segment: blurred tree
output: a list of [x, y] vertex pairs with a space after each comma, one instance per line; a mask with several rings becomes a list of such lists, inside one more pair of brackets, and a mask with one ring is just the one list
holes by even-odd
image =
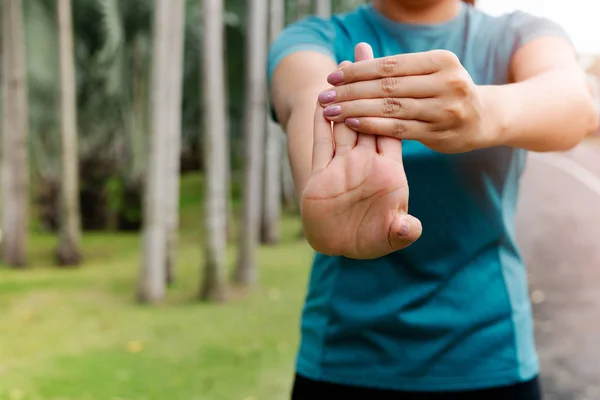
[[366, 2], [366, 0], [332, 0], [332, 13], [336, 14], [350, 11], [354, 9], [360, 5]]
[[177, 134], [175, 113], [180, 111], [180, 101], [177, 97], [181, 89], [181, 74], [175, 70], [182, 67], [182, 52], [177, 49], [183, 39], [182, 30], [183, 14], [185, 10], [185, 0], [155, 0], [154, 45], [152, 68], [152, 102], [150, 150], [148, 157], [146, 188], [144, 199], [144, 207], [143, 256], [138, 291], [139, 299], [144, 302], [160, 301], [164, 297], [166, 276], [167, 245], [169, 234], [169, 217], [167, 212], [171, 201], [169, 197], [175, 195], [168, 190], [173, 190], [171, 160], [175, 140], [173, 136]]
[[176, 254], [178, 238], [179, 222], [180, 165], [182, 126], [182, 99], [184, 63], [185, 22], [186, 0], [179, 0], [174, 2], [173, 19], [171, 23], [170, 48], [171, 52], [169, 57], [170, 90], [168, 94], [168, 109], [163, 111], [169, 113], [168, 132], [168, 161], [166, 165], [167, 183], [167, 202], [165, 211], [167, 227], [166, 272], [167, 283], [172, 283], [175, 278], [175, 271], [177, 259]]
[[244, 134], [246, 154], [244, 172], [243, 212], [240, 233], [240, 241], [237, 266], [234, 275], [234, 279], [237, 283], [247, 286], [253, 285], [258, 280], [255, 254], [260, 232], [261, 218], [261, 204], [263, 157], [265, 143], [266, 103], [266, 71], [268, 16], [268, 7], [267, 0], [247, 0], [247, 15], [246, 58], [248, 63], [245, 98], [245, 111]]
[[327, 18], [331, 17], [332, 9], [332, 7], [331, 0], [314, 0], [316, 1], [315, 8], [315, 14], [323, 18]]
[[297, 19], [300, 19], [307, 16], [311, 14], [311, 10], [312, 0], [297, 0], [296, 3], [296, 13]]
[[73, 52], [73, 34], [71, 0], [57, 0], [57, 7], [58, 13], [60, 74], [61, 130], [61, 167], [60, 224], [60, 234], [57, 252], [57, 260], [60, 265], [77, 265], [81, 262], [80, 243], [79, 187], [79, 176], [78, 172], [79, 160], [78, 156], [77, 123], [76, 86]]
[[[292, 168], [287, 152], [287, 138], [284, 134], [283, 139], [283, 156], [281, 159], [281, 193], [283, 200], [283, 207], [289, 212], [297, 209], [296, 198], [296, 190], [294, 187], [294, 180], [292, 176]], [[290, 18], [286, 20], [297, 20], [307, 15], [308, 7], [299, 7], [295, 6], [294, 13]], [[287, 15], [291, 15], [289, 9], [293, 9], [289, 5], [290, 1], [288, 0]], [[295, 2], [291, 1], [292, 5]]]
[[202, 58], [203, 72], [202, 76], [203, 86], [204, 112], [205, 112], [203, 133], [204, 167], [205, 174], [204, 209], [204, 273], [200, 296], [202, 300], [224, 301], [226, 293], [226, 262], [228, 195], [228, 148], [227, 144], [224, 63], [224, 45], [223, 0], [202, 0], [203, 10]]
[[[267, 138], [264, 171], [264, 187], [262, 217], [261, 232], [261, 239], [262, 243], [273, 244], [278, 243], [280, 238], [281, 203], [282, 175], [281, 170], [283, 143], [283, 135], [280, 126], [272, 121], [267, 108]], [[270, 0], [269, 21], [269, 39], [272, 43], [277, 37], [284, 26], [285, 22], [285, 4], [284, 0]]]
[[26, 262], [26, 248], [28, 221], [29, 188], [28, 141], [28, 105], [24, 35], [23, 24], [23, 6], [21, 0], [4, 0], [2, 4], [2, 130], [3, 137], [2, 144], [2, 254], [4, 262], [10, 266], [24, 266]]

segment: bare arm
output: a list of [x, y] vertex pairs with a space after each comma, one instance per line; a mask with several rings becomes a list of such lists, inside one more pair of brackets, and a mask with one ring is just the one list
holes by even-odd
[[338, 67], [334, 60], [323, 54], [313, 51], [300, 51], [291, 54], [283, 59], [276, 68], [273, 75], [271, 87], [271, 96], [273, 105], [278, 118], [288, 137], [288, 151], [297, 195], [301, 194], [311, 173], [311, 166], [313, 142], [313, 128], [317, 97], [319, 93], [330, 86], [327, 82], [326, 76]]
[[505, 145], [537, 151], [556, 151], [569, 149], [577, 144], [598, 126], [598, 117], [585, 75], [577, 63], [573, 49], [564, 39], [548, 37], [535, 40], [519, 49], [512, 60], [511, 69], [512, 80], [516, 83], [502, 86], [485, 86], [479, 88], [483, 99], [490, 107], [490, 118], [496, 120], [497, 126], [493, 140], [494, 144]]

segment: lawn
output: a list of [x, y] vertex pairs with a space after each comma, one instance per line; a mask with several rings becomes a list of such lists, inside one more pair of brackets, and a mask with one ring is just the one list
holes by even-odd
[[[200, 201], [198, 178], [193, 176], [182, 183], [182, 233], [180, 238], [177, 282], [170, 288], [165, 302], [157, 306], [143, 306], [135, 303], [135, 290], [140, 258], [140, 238], [132, 234], [86, 234], [84, 239], [85, 263], [81, 269], [59, 270], [51, 265], [54, 237], [36, 232], [30, 240], [30, 269], [25, 271], [0, 270], [0, 399], [15, 400], [126, 400], [156, 399], [165, 400], [277, 400], [287, 398], [291, 382], [298, 336], [298, 324], [312, 252], [297, 236], [300, 226], [296, 217], [286, 217], [284, 221], [284, 239], [281, 245], [261, 248], [259, 253], [260, 287], [223, 305], [199, 303], [196, 299], [201, 276]], [[231, 266], [235, 261], [235, 247], [228, 251]]]

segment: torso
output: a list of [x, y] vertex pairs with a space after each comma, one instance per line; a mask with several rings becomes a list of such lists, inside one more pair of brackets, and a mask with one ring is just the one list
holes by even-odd
[[[409, 211], [423, 222], [424, 232], [418, 241], [406, 249], [377, 260], [365, 261], [316, 254], [302, 322], [302, 338], [297, 367], [298, 372], [311, 379], [396, 390], [466, 390], [513, 384], [533, 378], [539, 369], [535, 351], [525, 269], [515, 243], [513, 223], [520, 175], [524, 165], [524, 151], [501, 147], [454, 155], [436, 153], [417, 142], [405, 141], [403, 147], [405, 168], [410, 188]], [[336, 61], [353, 60], [353, 45], [367, 41], [373, 48], [375, 57], [445, 48], [456, 54], [477, 85], [506, 84], [509, 61], [518, 39], [520, 19], [533, 17], [521, 15], [494, 18], [466, 6], [455, 19], [437, 26], [404, 26], [385, 19], [370, 6], [365, 6], [349, 14], [333, 17], [326, 33], [332, 35]]]

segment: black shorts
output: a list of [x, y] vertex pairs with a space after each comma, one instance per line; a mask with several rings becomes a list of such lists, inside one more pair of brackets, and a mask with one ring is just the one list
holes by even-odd
[[392, 391], [366, 388], [342, 385], [309, 379], [297, 374], [295, 378], [291, 400], [336, 400], [340, 399], [375, 400], [541, 400], [541, 393], [538, 378], [510, 386], [479, 390], [456, 392], [418, 392]]

